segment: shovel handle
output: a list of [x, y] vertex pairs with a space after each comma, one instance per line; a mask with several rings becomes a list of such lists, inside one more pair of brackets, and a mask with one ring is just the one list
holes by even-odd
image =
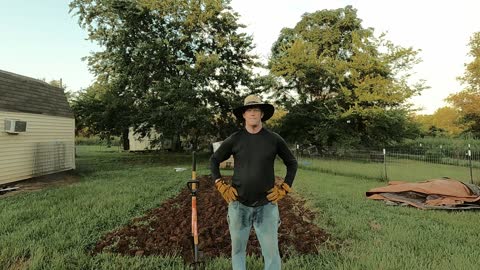
[[193, 197], [195, 195], [199, 185], [199, 182], [200, 181], [196, 180], [196, 155], [195, 151], [193, 151], [192, 156], [192, 176], [191, 180], [187, 182], [187, 186], [192, 194]]

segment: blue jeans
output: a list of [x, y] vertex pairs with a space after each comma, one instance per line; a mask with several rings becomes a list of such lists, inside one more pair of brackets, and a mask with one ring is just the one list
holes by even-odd
[[246, 249], [249, 236], [252, 225], [254, 226], [256, 235], [261, 247], [263, 258], [264, 258], [265, 270], [281, 270], [281, 259], [279, 254], [278, 241], [278, 228], [280, 224], [278, 205], [270, 203], [262, 206], [254, 207], [249, 207], [244, 205], [237, 201], [229, 203], [227, 217], [232, 244], [232, 264], [233, 270], [246, 270]]

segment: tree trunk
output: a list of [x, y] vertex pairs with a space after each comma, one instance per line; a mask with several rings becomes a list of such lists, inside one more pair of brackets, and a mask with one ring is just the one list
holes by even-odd
[[123, 129], [122, 136], [122, 138], [123, 150], [128, 151], [129, 149], [129, 138], [128, 140], [129, 129], [127, 128], [125, 129]]

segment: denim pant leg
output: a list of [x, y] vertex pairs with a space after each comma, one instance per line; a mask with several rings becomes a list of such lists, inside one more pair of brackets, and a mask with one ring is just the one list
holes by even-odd
[[264, 258], [265, 270], [281, 270], [281, 259], [279, 254], [278, 239], [278, 229], [280, 222], [279, 212], [277, 204], [269, 203], [265, 205], [257, 208], [256, 207], [255, 211], [253, 223], [257, 237], [261, 246], [262, 254]]
[[246, 249], [249, 236], [252, 225], [252, 220], [253, 208], [248, 207], [243, 205], [237, 201], [231, 202], [228, 207], [228, 215], [227, 217], [231, 239], [232, 247], [232, 264], [233, 270], [246, 270]]

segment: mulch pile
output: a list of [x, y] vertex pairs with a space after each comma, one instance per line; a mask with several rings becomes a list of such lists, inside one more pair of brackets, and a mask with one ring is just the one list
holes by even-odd
[[[191, 235], [191, 193], [186, 187], [179, 195], [164, 202], [161, 207], [151, 210], [144, 216], [133, 220], [130, 225], [107, 234], [95, 246], [93, 253], [108, 252], [118, 253], [131, 256], [168, 255], [180, 254], [188, 262], [193, 261]], [[197, 198], [199, 241], [199, 248], [203, 253], [205, 258], [211, 258], [221, 256], [230, 257], [231, 248], [229, 231], [226, 217], [227, 205], [215, 188], [211, 177], [204, 176], [196, 178], [200, 181]], [[289, 196], [287, 196], [278, 203], [281, 219], [281, 224], [279, 228], [279, 242], [281, 257], [287, 257], [294, 254], [316, 254], [318, 246], [330, 237], [313, 223], [315, 216], [313, 212], [303, 207], [304, 203]], [[247, 251], [249, 255], [261, 256], [261, 251], [259, 243], [252, 228]], [[226, 176], [225, 180], [229, 181], [232, 177]], [[276, 179], [281, 182], [281, 177]]]

